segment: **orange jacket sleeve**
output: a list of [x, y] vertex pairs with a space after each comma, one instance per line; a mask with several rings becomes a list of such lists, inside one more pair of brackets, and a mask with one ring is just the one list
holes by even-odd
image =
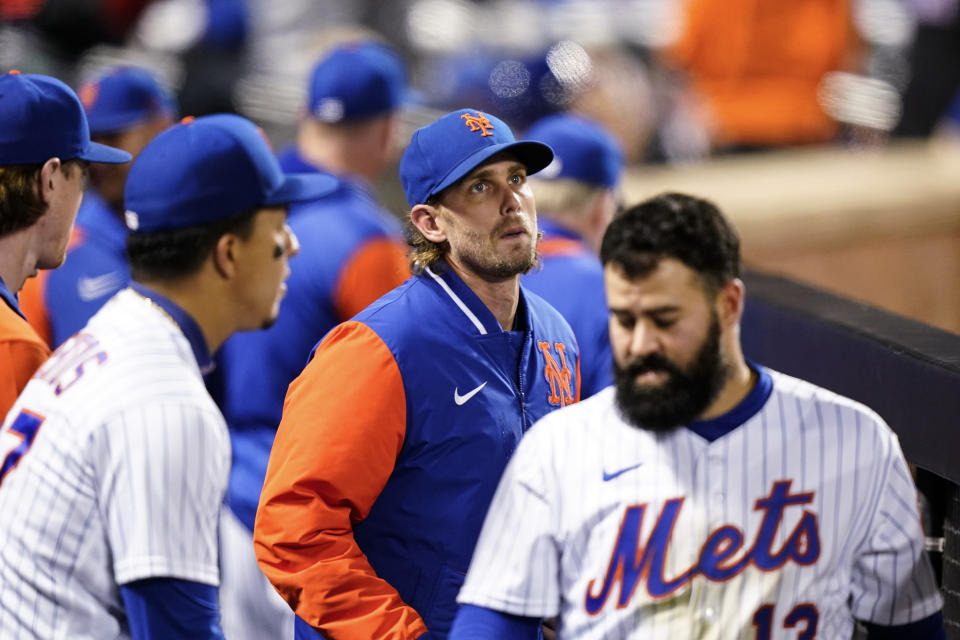
[[404, 247], [390, 238], [378, 238], [365, 244], [348, 259], [341, 270], [334, 293], [334, 305], [341, 320], [348, 320], [384, 294], [403, 283], [410, 275], [409, 266]]
[[330, 332], [300, 376], [289, 387], [279, 428], [273, 445], [255, 523], [254, 546], [261, 569], [297, 614], [331, 640], [409, 639], [418, 637], [428, 631], [416, 611], [404, 603], [393, 587], [377, 576], [353, 537], [353, 525], [365, 518], [390, 476], [404, 439], [406, 422], [404, 389], [399, 369], [389, 349], [373, 331], [359, 322], [346, 322]]

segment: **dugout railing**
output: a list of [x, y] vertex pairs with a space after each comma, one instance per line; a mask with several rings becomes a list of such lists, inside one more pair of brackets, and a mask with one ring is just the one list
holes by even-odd
[[907, 460], [914, 466], [922, 499], [928, 547], [944, 597], [944, 618], [948, 637], [960, 639], [960, 452], [960, 336], [775, 275], [748, 270], [744, 276], [748, 296], [741, 330], [745, 354], [754, 361], [807, 380], [860, 401], [876, 410], [898, 435]]

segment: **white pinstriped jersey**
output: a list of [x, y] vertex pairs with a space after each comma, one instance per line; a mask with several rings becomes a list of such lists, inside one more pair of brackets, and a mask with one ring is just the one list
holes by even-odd
[[547, 415], [525, 436], [510, 463], [491, 506], [458, 601], [521, 616], [560, 618], [559, 637], [611, 640], [649, 638], [851, 638], [855, 618], [885, 625], [907, 624], [938, 612], [942, 603], [923, 547], [916, 490], [895, 435], [876, 413], [855, 402], [784, 374], [762, 369], [762, 383], [773, 390], [738, 427], [711, 442], [686, 427], [660, 435], [629, 426], [619, 417], [612, 387], [583, 402]]
[[171, 317], [129, 288], [120, 292], [95, 315], [84, 330], [63, 344], [36, 374], [9, 413], [0, 434], [0, 461], [9, 468], [0, 483], [0, 638], [129, 638], [119, 585], [150, 577], [171, 577], [214, 585], [218, 584], [218, 519], [230, 462], [230, 446], [224, 420], [206, 390], [190, 345]]

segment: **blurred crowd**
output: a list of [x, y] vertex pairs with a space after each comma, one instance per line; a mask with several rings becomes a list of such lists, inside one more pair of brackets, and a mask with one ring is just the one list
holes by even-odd
[[923, 136], [956, 129], [960, 116], [960, 23], [957, 0], [429, 0], [282, 0], [0, 0], [0, 67], [54, 75], [75, 86], [107, 64], [132, 63], [153, 69], [176, 93], [184, 115], [232, 111], [259, 122], [278, 146], [293, 137], [311, 66], [332, 43], [356, 36], [379, 37], [400, 51], [409, 66], [412, 89], [406, 117], [411, 130], [441, 111], [464, 106], [478, 107], [499, 115], [520, 133], [537, 118], [556, 111], [576, 111], [602, 122], [622, 141], [628, 162], [692, 162], [721, 154], [808, 144], [877, 145], [898, 136]]

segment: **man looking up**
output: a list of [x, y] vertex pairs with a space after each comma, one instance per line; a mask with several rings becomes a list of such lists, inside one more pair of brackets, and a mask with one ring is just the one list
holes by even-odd
[[338, 640], [382, 638], [445, 638], [456, 611], [455, 598], [498, 476], [531, 422], [554, 409], [575, 402], [579, 397], [578, 352], [570, 327], [552, 307], [520, 285], [519, 275], [536, 265], [537, 224], [535, 202], [526, 177], [549, 164], [553, 152], [540, 142], [516, 141], [507, 124], [489, 114], [467, 109], [449, 113], [415, 132], [400, 161], [400, 178], [411, 206], [409, 227], [414, 277], [327, 334], [300, 376], [291, 384], [270, 459], [253, 537], [260, 567], [297, 614], [298, 635]]

